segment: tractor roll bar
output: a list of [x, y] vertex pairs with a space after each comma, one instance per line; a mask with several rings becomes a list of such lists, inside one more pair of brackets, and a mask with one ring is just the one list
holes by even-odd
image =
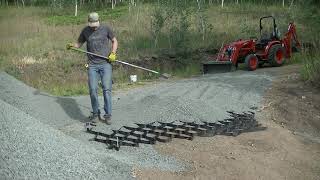
[[273, 20], [273, 24], [274, 32], [278, 32], [276, 31], [277, 27], [275, 20], [276, 19], [272, 16], [264, 16], [266, 17], [261, 17], [260, 20], [260, 37], [262, 34], [262, 29], [263, 29], [262, 25], [262, 21], [263, 19], [272, 18]]

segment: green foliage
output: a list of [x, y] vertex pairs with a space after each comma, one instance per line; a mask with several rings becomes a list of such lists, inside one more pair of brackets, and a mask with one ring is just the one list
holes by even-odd
[[289, 64], [299, 64], [303, 62], [303, 60], [305, 57], [306, 56], [305, 53], [299, 52], [300, 53], [296, 53], [289, 59], [291, 60], [286, 60], [286, 62], [284, 63]]
[[167, 2], [162, 1], [162, 4], [157, 4], [152, 13], [151, 14], [152, 18], [151, 19], [151, 30], [152, 36], [154, 43], [154, 47], [157, 48], [161, 37], [166, 37], [162, 35], [166, 33], [168, 37], [167, 40], [170, 48], [179, 49], [185, 49], [188, 41], [188, 37], [190, 24], [189, 18], [192, 13], [189, 8], [183, 8], [180, 1], [178, 1], [173, 5]]
[[156, 48], [158, 45], [158, 41], [160, 34], [161, 36], [161, 31], [165, 24], [166, 19], [169, 17], [168, 12], [167, 10], [158, 5], [154, 10], [154, 11], [151, 16], [151, 29], [152, 37], [154, 41], [154, 47]]
[[[163, 0], [155, 4], [153, 9], [151, 13], [151, 36], [153, 40], [155, 49], [168, 48], [180, 54], [184, 54], [192, 50], [192, 47], [198, 46], [194, 44], [205, 40], [212, 32], [213, 26], [209, 23], [207, 14], [206, 13], [206, 8], [198, 8], [198, 5], [201, 5], [193, 2], [179, 1], [175, 1]], [[191, 41], [196, 39], [197, 41]]]
[[245, 19], [241, 20], [239, 27], [240, 26], [239, 28], [242, 35], [242, 36], [246, 36], [250, 35], [252, 37], [257, 33], [256, 30], [256, 28], [249, 23], [247, 18], [243, 18]]
[[318, 53], [314, 54], [312, 54], [306, 55], [303, 59], [303, 67], [301, 73], [304, 80], [311, 82], [317, 85], [319, 84], [320, 78], [320, 54]]
[[175, 14], [170, 18], [170, 24], [168, 28], [169, 30], [170, 43], [170, 47], [181, 51], [182, 50], [187, 51], [188, 49], [189, 40], [190, 30], [189, 32], [190, 23], [189, 21], [190, 11], [186, 10], [179, 10], [178, 8], [174, 10]]

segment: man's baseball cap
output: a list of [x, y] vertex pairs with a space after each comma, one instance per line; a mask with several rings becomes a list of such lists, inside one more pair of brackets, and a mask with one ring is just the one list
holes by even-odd
[[88, 26], [91, 27], [96, 27], [100, 26], [99, 20], [99, 16], [98, 13], [94, 12], [93, 12], [89, 14], [88, 17]]

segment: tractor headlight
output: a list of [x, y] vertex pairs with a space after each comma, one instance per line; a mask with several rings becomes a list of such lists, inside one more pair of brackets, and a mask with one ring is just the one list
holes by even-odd
[[230, 47], [227, 49], [227, 53], [229, 57], [231, 57], [233, 49], [234, 48]]

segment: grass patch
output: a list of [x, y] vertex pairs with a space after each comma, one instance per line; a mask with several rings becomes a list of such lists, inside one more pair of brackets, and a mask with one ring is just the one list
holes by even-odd
[[[84, 24], [87, 22], [87, 18], [88, 14], [90, 11], [86, 10], [80, 10], [78, 16], [70, 15], [62, 14], [64, 15], [54, 15], [47, 17], [45, 22], [50, 25], [60, 26], [67, 25], [77, 25]], [[120, 6], [114, 9], [108, 8], [104, 8], [106, 9], [96, 11], [99, 15], [101, 20], [105, 21], [106, 20], [115, 20], [122, 16], [127, 14], [128, 12], [128, 8], [125, 6]]]
[[318, 54], [310, 54], [304, 57], [303, 60], [303, 67], [301, 72], [302, 78], [306, 81], [310, 82], [315, 85], [319, 86], [320, 76], [320, 53], [316, 53]]
[[51, 94], [59, 96], [70, 96], [81, 95], [85, 95], [89, 94], [88, 90], [87, 83], [79, 83], [75, 84], [72, 84], [60, 86], [53, 85], [52, 87], [41, 87], [40, 89], [50, 93]]
[[290, 59], [286, 59], [285, 64], [298, 64], [303, 63], [303, 59], [306, 57], [306, 53], [304, 52], [297, 52], [299, 53], [294, 53], [292, 57]]
[[192, 75], [196, 75], [200, 74], [202, 67], [200, 65], [196, 64], [191, 65], [191, 64], [189, 65], [184, 66], [186, 67], [180, 68], [178, 69], [173, 72], [173, 75], [177, 77], [181, 77], [184, 78], [192, 76]]

